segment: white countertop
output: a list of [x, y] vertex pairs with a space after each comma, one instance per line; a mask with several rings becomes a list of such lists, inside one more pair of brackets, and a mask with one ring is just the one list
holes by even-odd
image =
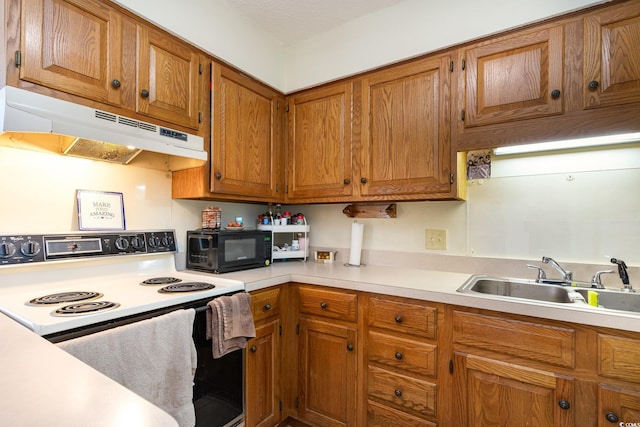
[[640, 315], [632, 313], [603, 309], [577, 304], [539, 302], [514, 298], [508, 300], [498, 299], [494, 297], [461, 293], [455, 291], [472, 275], [411, 268], [399, 268], [369, 265], [362, 267], [346, 267], [343, 263], [323, 264], [313, 262], [287, 261], [267, 267], [225, 274], [224, 277], [244, 281], [247, 292], [291, 281], [361, 291], [392, 295], [510, 313], [631, 331], [640, 332]]
[[0, 334], [2, 341], [2, 351], [0, 355], [0, 377], [3, 385], [0, 394], [0, 410], [3, 425], [27, 427], [63, 425], [69, 427], [84, 427], [88, 425], [99, 427], [118, 427], [126, 425], [157, 427], [179, 425], [170, 415], [47, 341], [3, 314], [0, 314]]

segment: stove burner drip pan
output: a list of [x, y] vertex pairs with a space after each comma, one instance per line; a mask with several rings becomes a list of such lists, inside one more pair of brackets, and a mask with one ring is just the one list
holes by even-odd
[[165, 286], [157, 291], [160, 293], [188, 292], [207, 290], [215, 288], [215, 285], [203, 282], [186, 282], [178, 284]]
[[95, 313], [114, 309], [120, 306], [120, 304], [108, 301], [91, 301], [89, 302], [82, 302], [61, 307], [51, 313], [54, 316], [75, 316]]
[[181, 282], [182, 280], [178, 278], [172, 277], [168, 276], [170, 277], [157, 277], [148, 279], [141, 282], [141, 285], [163, 285], [177, 283]]
[[69, 292], [65, 292], [52, 294], [43, 296], [33, 299], [26, 303], [27, 305], [34, 306], [38, 306], [56, 304], [74, 302], [92, 300], [100, 298], [104, 295], [98, 292], [78, 291], [73, 291]]

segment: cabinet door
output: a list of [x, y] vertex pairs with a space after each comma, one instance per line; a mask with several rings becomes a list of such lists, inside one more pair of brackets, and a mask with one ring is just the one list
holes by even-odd
[[585, 108], [593, 108], [604, 106], [640, 102], [640, 34], [640, 2], [627, 2], [618, 6], [612, 7], [585, 17], [585, 51], [584, 62]]
[[199, 78], [201, 72], [199, 54], [191, 48], [166, 34], [140, 25], [138, 29], [138, 57], [137, 112], [160, 120], [194, 129], [199, 129], [199, 93], [200, 89]]
[[277, 319], [273, 321], [256, 328], [256, 337], [248, 341], [246, 353], [246, 425], [259, 427], [276, 426], [280, 420], [279, 401], [280, 403], [279, 391], [280, 365], [279, 361], [280, 351], [278, 338], [280, 321]]
[[275, 196], [277, 191], [280, 149], [279, 144], [278, 100], [277, 93], [240, 74], [218, 64], [213, 64], [213, 111], [211, 163], [211, 192], [262, 197]]
[[573, 380], [549, 372], [471, 355], [455, 354], [454, 359], [454, 374], [458, 396], [453, 399], [453, 415], [456, 419], [451, 425], [458, 425], [484, 427], [490, 426], [511, 427], [530, 426], [547, 427], [574, 426], [573, 406], [575, 406]]
[[446, 192], [450, 190], [451, 155], [450, 134], [450, 57], [443, 57], [419, 61], [373, 74], [362, 80], [362, 139], [363, 143], [361, 176], [357, 177], [362, 196], [404, 195]]
[[555, 115], [563, 113], [563, 50], [564, 42], [562, 25], [548, 28], [486, 42], [465, 50], [465, 69], [466, 79], [464, 115], [463, 119], [465, 127], [469, 127]]
[[103, 3], [91, 0], [22, 0], [22, 65], [20, 69], [20, 79], [96, 101], [119, 105], [120, 97], [119, 85], [113, 82], [122, 80], [121, 68], [122, 62], [121, 16]]
[[352, 146], [351, 129], [352, 83], [345, 83], [338, 85], [307, 91], [302, 94], [293, 96], [287, 100], [289, 108], [288, 118], [289, 122], [288, 161], [288, 199], [299, 199], [310, 198], [317, 199], [352, 195]]
[[598, 389], [598, 427], [608, 427], [614, 425], [618, 426], [631, 425], [636, 425], [640, 420], [640, 393], [628, 390], [621, 390], [617, 388], [604, 385], [600, 385]]
[[356, 374], [357, 370], [356, 343], [357, 332], [355, 328], [310, 319], [300, 318], [300, 349], [299, 406], [298, 415], [310, 423], [329, 427], [338, 426], [355, 426], [357, 394]]

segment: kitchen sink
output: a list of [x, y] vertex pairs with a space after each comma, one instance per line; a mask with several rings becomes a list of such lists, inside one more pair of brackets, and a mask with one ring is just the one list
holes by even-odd
[[570, 297], [570, 293], [567, 288], [554, 285], [539, 284], [533, 281], [522, 279], [518, 279], [496, 278], [484, 276], [473, 276], [458, 289], [458, 292], [469, 293], [476, 293], [496, 296], [501, 297], [518, 298], [557, 303], [573, 303], [575, 299]]
[[640, 293], [626, 292], [616, 290], [598, 289], [577, 289], [575, 291], [583, 296], [586, 301], [588, 299], [587, 295], [589, 290], [597, 292], [599, 295], [599, 306], [606, 309], [617, 310], [640, 313]]

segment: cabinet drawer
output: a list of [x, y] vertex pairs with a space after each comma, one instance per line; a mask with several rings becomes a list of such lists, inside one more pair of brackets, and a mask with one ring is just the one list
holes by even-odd
[[427, 306], [417, 303], [400, 302], [376, 297], [371, 297], [369, 300], [368, 322], [369, 326], [387, 329], [399, 333], [405, 333], [424, 337], [434, 339], [436, 338], [437, 308]]
[[598, 348], [599, 352], [598, 371], [599, 375], [606, 377], [638, 383], [640, 383], [640, 340], [613, 336], [601, 334], [598, 334]]
[[299, 287], [299, 298], [300, 312], [329, 318], [355, 322], [357, 313], [357, 295], [349, 293], [306, 287]]
[[406, 412], [419, 417], [428, 417], [433, 418], [436, 414], [436, 385], [425, 381], [394, 373], [373, 366], [369, 366], [368, 377], [368, 393], [369, 399], [384, 404], [401, 411]]
[[410, 415], [406, 413], [384, 406], [372, 401], [369, 401], [367, 411], [367, 427], [404, 427], [408, 426], [423, 427], [435, 427], [437, 424]]
[[279, 315], [280, 309], [280, 287], [256, 292], [251, 294], [251, 305], [254, 321], [257, 322], [273, 316]]
[[424, 376], [435, 376], [436, 356], [436, 352], [437, 346], [419, 342], [414, 339], [407, 339], [399, 338], [376, 332], [370, 330], [367, 345], [369, 362], [377, 363], [391, 368], [402, 369]]
[[484, 315], [455, 311], [453, 316], [454, 338], [454, 343], [479, 348], [532, 360], [569, 368], [575, 368], [575, 330], [566, 328]]

